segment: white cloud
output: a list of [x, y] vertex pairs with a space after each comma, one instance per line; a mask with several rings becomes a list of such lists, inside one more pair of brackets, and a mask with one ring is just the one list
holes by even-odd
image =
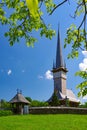
[[26, 72], [24, 71], [26, 70], [22, 70], [22, 73]]
[[7, 73], [9, 75], [11, 75], [12, 71], [10, 68]]
[[43, 79], [44, 77], [42, 75], [38, 75], [38, 79]]
[[85, 58], [83, 60], [79, 65], [79, 69], [82, 71], [86, 71], [87, 67], [87, 51], [82, 51], [82, 55], [83, 54]]
[[45, 78], [49, 80], [53, 79], [53, 76], [50, 70], [47, 70], [45, 74]]
[[38, 79], [45, 79], [49, 80], [53, 79], [53, 76], [50, 70], [47, 70], [44, 75], [38, 75]]
[[87, 51], [82, 51], [82, 53], [87, 59]]
[[79, 64], [79, 67], [81, 71], [85, 71], [87, 68], [87, 58], [84, 58], [83, 62]]
[[83, 97], [78, 98], [80, 99], [80, 103], [83, 104], [87, 101], [87, 95]]
[[83, 97], [83, 100], [87, 100], [87, 95]]

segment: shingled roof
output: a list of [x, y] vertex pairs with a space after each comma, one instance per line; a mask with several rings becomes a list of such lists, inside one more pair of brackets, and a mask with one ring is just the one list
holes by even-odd
[[17, 93], [9, 102], [13, 104], [14, 103], [19, 103], [30, 104], [30, 103], [21, 93]]
[[69, 101], [75, 102], [79, 102], [79, 101], [76, 97], [72, 90], [68, 89], [66, 89], [66, 95], [63, 95], [60, 91], [61, 99], [65, 99], [66, 97], [70, 100]]

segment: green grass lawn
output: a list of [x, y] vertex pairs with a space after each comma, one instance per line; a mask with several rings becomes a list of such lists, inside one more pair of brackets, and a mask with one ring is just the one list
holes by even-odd
[[63, 114], [65, 115], [61, 114], [56, 114], [58, 115], [54, 114], [56, 115], [31, 115], [15, 116], [8, 116], [0, 117], [0, 130], [87, 130], [87, 115], [79, 115]]

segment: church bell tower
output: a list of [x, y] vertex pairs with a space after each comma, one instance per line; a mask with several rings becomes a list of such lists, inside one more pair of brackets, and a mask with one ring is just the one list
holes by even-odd
[[67, 71], [66, 66], [63, 59], [62, 49], [61, 45], [60, 36], [59, 28], [58, 30], [58, 36], [57, 43], [56, 58], [56, 62], [57, 63], [53, 64], [53, 68], [52, 72], [53, 72], [54, 86], [54, 92], [58, 93], [57, 94], [58, 96], [60, 92], [64, 95], [66, 95], [66, 75]]

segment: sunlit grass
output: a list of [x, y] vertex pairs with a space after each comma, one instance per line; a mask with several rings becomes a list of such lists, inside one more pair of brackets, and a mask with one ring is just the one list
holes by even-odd
[[74, 115], [66, 114], [62, 115], [64, 114], [61, 114], [57, 115], [30, 115], [18, 116], [14, 116], [0, 117], [0, 130], [87, 130], [87, 115]]

